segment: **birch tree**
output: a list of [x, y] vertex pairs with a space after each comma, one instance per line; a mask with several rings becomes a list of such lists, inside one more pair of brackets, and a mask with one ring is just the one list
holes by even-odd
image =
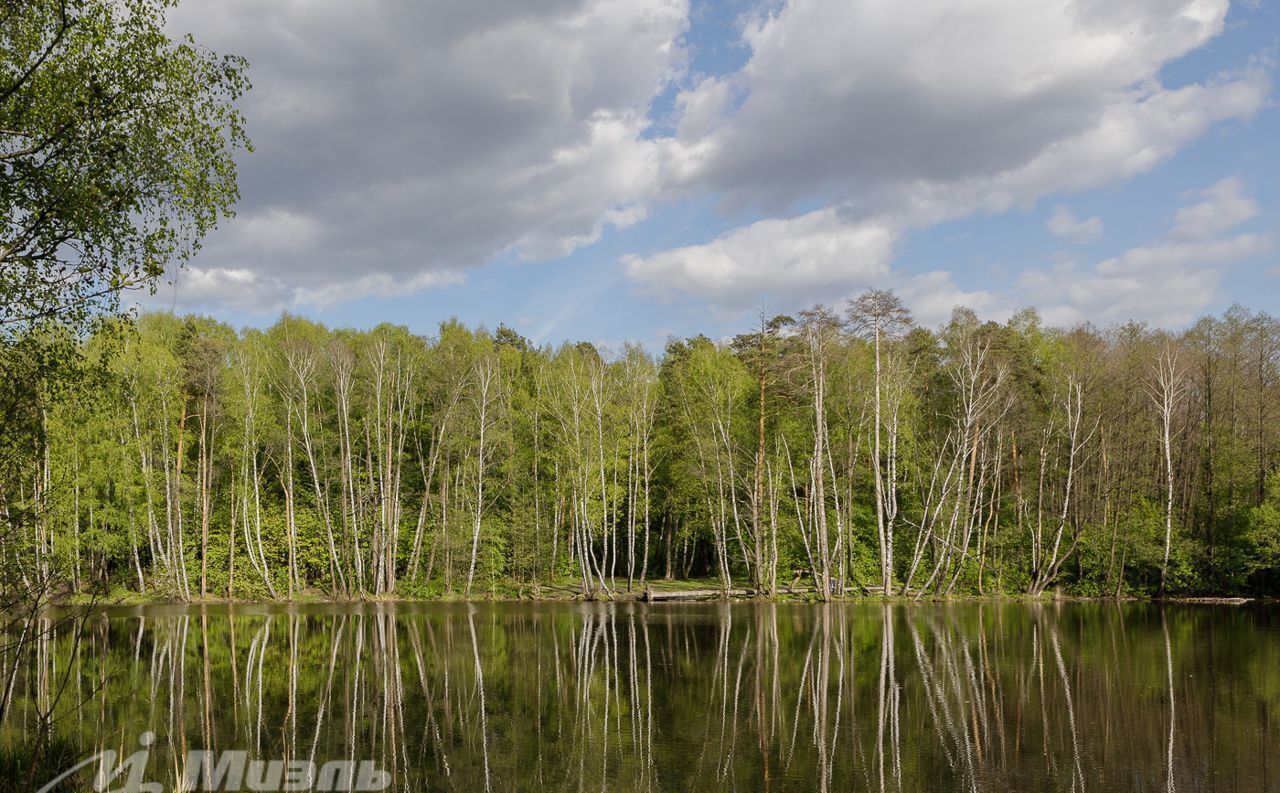
[[[897, 296], [885, 290], [870, 290], [849, 303], [847, 313], [853, 330], [870, 338], [874, 348], [874, 389], [872, 462], [878, 539], [880, 550], [882, 592], [890, 597], [894, 590], [894, 520], [897, 512], [896, 493], [898, 401], [893, 401], [888, 412], [884, 410], [884, 383], [883, 348], [886, 342], [911, 323], [910, 314]], [[889, 445], [887, 452], [883, 440], [886, 416], [888, 420]]]
[[1165, 593], [1172, 544], [1174, 501], [1173, 437], [1175, 415], [1185, 401], [1190, 389], [1189, 381], [1179, 364], [1177, 353], [1170, 345], [1166, 345], [1159, 355], [1153, 367], [1147, 386], [1148, 395], [1158, 415], [1165, 484], [1164, 515], [1164, 541], [1159, 592]]

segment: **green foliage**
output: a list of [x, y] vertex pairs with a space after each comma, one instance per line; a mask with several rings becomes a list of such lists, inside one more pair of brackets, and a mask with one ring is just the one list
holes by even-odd
[[1280, 589], [1280, 471], [1271, 473], [1267, 480], [1265, 500], [1252, 510], [1243, 538], [1247, 552], [1244, 558], [1244, 569], [1247, 580], [1263, 591], [1275, 592]]
[[[831, 585], [854, 594], [880, 585], [881, 561], [873, 456], [876, 359], [871, 341], [846, 333], [828, 312], [820, 346], [804, 326], [780, 322], [722, 345], [703, 337], [672, 341], [658, 362], [634, 345], [613, 353], [584, 343], [536, 348], [506, 327], [493, 334], [446, 320], [430, 339], [387, 324], [368, 331], [335, 330], [289, 315], [265, 331], [237, 331], [207, 318], [148, 313], [132, 329], [109, 326], [82, 341], [50, 329], [39, 342], [94, 363], [95, 376], [46, 395], [33, 417], [48, 443], [47, 464], [14, 468], [15, 482], [48, 481], [14, 503], [38, 529], [9, 540], [10, 558], [65, 571], [74, 589], [133, 590], [160, 597], [415, 596], [462, 596], [470, 579], [473, 597], [519, 595], [531, 584], [576, 588], [584, 596], [606, 596], [655, 578], [698, 578], [725, 587], [812, 588], [821, 562], [824, 520]], [[1257, 465], [1270, 465], [1274, 428], [1264, 405], [1259, 420], [1246, 377], [1231, 382], [1251, 421], [1199, 420], [1204, 404], [1185, 405], [1173, 427], [1176, 497], [1167, 517], [1159, 425], [1145, 390], [1152, 353], [1163, 338], [1129, 325], [1109, 336], [1044, 329], [1030, 313], [998, 326], [961, 311], [937, 334], [918, 328], [883, 342], [881, 464], [896, 492], [892, 577], [910, 596], [1058, 592], [1096, 596], [1275, 591], [1280, 563], [1280, 488], [1273, 475], [1264, 499], [1247, 496]], [[824, 422], [816, 417], [817, 376], [822, 376]], [[974, 409], [973, 395], [986, 387], [992, 395]], [[1165, 518], [1173, 523], [1165, 566]]]
[[0, 181], [0, 213], [7, 219], [0, 238], [0, 331], [8, 337], [25, 333], [49, 316], [77, 326], [114, 307], [120, 290], [152, 285], [167, 267], [190, 256], [219, 219], [228, 215], [237, 196], [234, 150], [248, 146], [236, 101], [248, 87], [243, 59], [202, 50], [192, 40], [172, 41], [163, 29], [170, 0], [33, 0], [6, 4], [0, 19], [0, 158], [6, 177]]
[[[83, 754], [78, 741], [62, 733], [50, 737], [41, 733], [34, 735], [28, 735], [24, 741], [0, 741], [0, 793], [21, 793], [42, 788], [81, 759]], [[77, 780], [68, 780], [57, 785], [52, 790], [60, 793], [82, 789]]]

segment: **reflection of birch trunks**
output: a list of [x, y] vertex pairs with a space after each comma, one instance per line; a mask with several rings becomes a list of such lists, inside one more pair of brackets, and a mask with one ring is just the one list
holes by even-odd
[[[1137, 778], [1162, 780], [1167, 791], [1211, 786], [1212, 775], [1229, 774], [1251, 790], [1263, 777], [1268, 713], [1231, 702], [1257, 703], [1268, 683], [1255, 664], [1278, 650], [1264, 610], [1166, 606], [1161, 614], [1143, 604], [673, 603], [351, 604], [322, 606], [147, 609], [93, 616], [78, 637], [47, 617], [30, 626], [0, 728], [2, 739], [48, 725], [94, 750], [119, 750], [145, 731], [157, 735], [145, 779], [172, 789], [178, 780], [221, 774], [219, 757], [241, 757], [249, 773], [271, 780], [285, 762], [337, 773], [384, 772], [392, 789], [657, 791], [699, 786], [710, 790], [966, 791], [1119, 789]], [[1213, 712], [1215, 732], [1184, 729], [1190, 714]]]

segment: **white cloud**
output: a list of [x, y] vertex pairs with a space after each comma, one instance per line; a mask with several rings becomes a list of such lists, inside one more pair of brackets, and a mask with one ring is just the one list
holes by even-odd
[[1086, 321], [1119, 322], [1131, 319], [1145, 320], [1159, 326], [1179, 326], [1187, 323], [1219, 299], [1219, 286], [1226, 266], [1254, 258], [1270, 250], [1273, 241], [1268, 235], [1236, 230], [1256, 212], [1252, 200], [1241, 194], [1242, 184], [1229, 178], [1197, 194], [1198, 202], [1177, 211], [1172, 230], [1167, 236], [1129, 249], [1088, 269], [1066, 264], [1054, 272], [1030, 271], [1021, 276], [1017, 291], [1027, 302], [1040, 306], [1046, 321], [1062, 325]]
[[[1171, 89], [1159, 81], [1163, 66], [1221, 34], [1228, 0], [1157, 2], [1078, 0], [1048, 6], [1017, 0], [893, 4], [791, 0], [758, 17], [743, 31], [751, 56], [738, 74], [699, 82], [679, 97], [678, 139], [664, 150], [670, 181], [689, 191], [716, 190], [730, 207], [754, 205], [783, 215], [795, 203], [825, 196], [837, 221], [821, 227], [789, 221], [755, 223], [710, 243], [628, 260], [628, 272], [647, 288], [687, 289], [722, 306], [739, 306], [744, 290], [788, 294], [807, 283], [849, 284], [837, 256], [826, 266], [811, 256], [803, 278], [797, 279], [793, 256], [771, 254], [788, 248], [786, 237], [796, 233], [801, 250], [839, 246], [820, 237], [869, 224], [893, 230], [894, 237], [966, 215], [1032, 208], [1043, 196], [1088, 190], [1150, 171], [1218, 122], [1251, 117], [1264, 103], [1271, 87], [1268, 66], [1258, 64]], [[1095, 241], [1103, 228], [1099, 218], [1078, 219], [1061, 206], [1048, 221], [1052, 232], [1077, 242]], [[956, 285], [926, 280], [917, 287], [937, 300]], [[908, 283], [888, 274], [888, 260], [875, 261], [882, 285]], [[1239, 208], [1220, 207], [1226, 223]], [[837, 267], [828, 278], [817, 272], [824, 266]], [[1201, 218], [1198, 223], [1211, 229], [1215, 218]]]
[[1243, 184], [1239, 178], [1231, 177], [1220, 181], [1200, 194], [1201, 200], [1195, 204], [1179, 209], [1175, 218], [1175, 235], [1182, 238], [1197, 240], [1209, 238], [1255, 217], [1260, 211], [1258, 204], [1250, 197], [1243, 195]]
[[833, 209], [826, 209], [787, 219], [767, 219], [734, 230], [710, 242], [661, 252], [649, 257], [628, 256], [623, 259], [628, 275], [650, 292], [661, 295], [694, 294], [726, 308], [745, 308], [765, 297], [796, 303], [839, 298], [886, 279], [897, 233], [890, 225], [873, 220], [852, 222]]
[[[947, 320], [956, 306], [965, 306], [992, 320], [1002, 320], [1022, 306], [1037, 306], [1050, 324], [1071, 325], [1085, 321], [1112, 322], [1143, 320], [1159, 326], [1180, 326], [1220, 299], [1219, 288], [1226, 267], [1267, 253], [1274, 242], [1270, 235], [1237, 230], [1258, 212], [1257, 203], [1244, 194], [1241, 180], [1230, 177], [1191, 196], [1195, 202], [1178, 209], [1168, 234], [1087, 267], [1064, 257], [1050, 270], [1026, 270], [1004, 288], [962, 289], [949, 270], [934, 270], [913, 276], [891, 270], [890, 263], [901, 233], [888, 219], [859, 220], [828, 208], [788, 219], [759, 220], [706, 243], [666, 250], [651, 256], [623, 258], [628, 276], [648, 292], [665, 296], [692, 294], [733, 315], [768, 298], [786, 308], [817, 302], [839, 304], [870, 286], [896, 289], [922, 325], [935, 326]], [[1101, 229], [1101, 219], [1070, 219], [1075, 225]]]
[[957, 285], [952, 274], [943, 270], [935, 270], [906, 280], [898, 286], [897, 290], [904, 303], [911, 309], [915, 322], [927, 327], [935, 327], [947, 322], [955, 308], [963, 306], [971, 309], [985, 319], [1001, 321], [1011, 315], [1015, 307], [1010, 295], [986, 290], [967, 291]]
[[876, 3], [792, 0], [747, 26], [743, 34], [752, 56], [736, 79], [745, 98], [739, 103], [719, 102], [721, 118], [706, 118], [708, 83], [699, 83], [677, 102], [708, 135], [683, 156], [677, 176], [692, 188], [713, 187], [735, 201], [780, 207], [820, 192], [868, 205], [871, 212], [920, 210], [927, 219], [1033, 200], [1044, 192], [1089, 186], [1148, 169], [1214, 120], [1248, 115], [1259, 106], [1268, 85], [1264, 74], [1227, 75], [1212, 83], [1167, 90], [1158, 77], [1167, 62], [1205, 44], [1222, 31], [1228, 0], [1182, 0], [1178, 2], [1125, 2], [1085, 0], [1048, 5], [1017, 0], [969, 0], [965, 2]]
[[939, 269], [912, 276], [891, 271], [889, 265], [896, 236], [890, 223], [870, 224], [825, 209], [790, 220], [765, 220], [731, 232], [710, 243], [627, 260], [629, 274], [651, 291], [696, 294], [729, 309], [744, 309], [766, 295], [797, 307], [816, 300], [836, 304], [870, 286], [896, 289], [919, 323], [932, 327], [945, 322], [957, 306], [969, 307], [985, 318], [1003, 321], [1021, 306], [1036, 305], [1048, 323], [1067, 326], [1088, 320], [1104, 323], [1135, 319], [1166, 327], [1185, 325], [1220, 299], [1220, 283], [1226, 267], [1255, 258], [1273, 249], [1270, 235], [1239, 229], [1258, 209], [1238, 179], [1226, 179], [1190, 197], [1194, 202], [1176, 211], [1169, 233], [1089, 266], [1063, 257], [1051, 270], [1027, 270], [1004, 289], [964, 289], [951, 272]]
[[1069, 208], [1062, 204], [1057, 204], [1054, 208], [1046, 223], [1047, 228], [1055, 236], [1079, 244], [1087, 243], [1096, 241], [1102, 237], [1103, 227], [1101, 219], [1096, 216], [1083, 219], [1078, 219]]
[[247, 268], [233, 268], [189, 266], [169, 274], [154, 294], [136, 295], [133, 302], [144, 308], [171, 309], [180, 311], [221, 313], [225, 308], [262, 316], [309, 308], [323, 308], [367, 296], [394, 297], [429, 288], [460, 284], [465, 280], [459, 271], [428, 271], [406, 279], [376, 272], [327, 285], [319, 284], [313, 287], [301, 287], [277, 277]]
[[[645, 139], [649, 103], [684, 67], [680, 38], [688, 23], [687, 0], [448, 0], [427, 4], [369, 0], [299, 0], [290, 3], [228, 0], [216, 3], [184, 3], [171, 13], [170, 27], [215, 50], [246, 55], [254, 87], [243, 104], [256, 152], [242, 158], [240, 215], [209, 239], [196, 265], [208, 272], [247, 272], [287, 287], [289, 304], [352, 298], [438, 283], [504, 252], [523, 258], [553, 258], [597, 239], [607, 226], [625, 226], [643, 218], [645, 203], [657, 188], [656, 141]], [[217, 290], [200, 277], [189, 277], [191, 288]]]
[[137, 303], [143, 306], [188, 311], [231, 309], [257, 314], [275, 313], [291, 307], [293, 301], [291, 289], [280, 279], [257, 272], [248, 268], [196, 267], [192, 266], [171, 273], [153, 295], [139, 296]]
[[675, 136], [682, 142], [692, 143], [708, 134], [730, 106], [732, 98], [732, 87], [729, 81], [721, 77], [712, 76], [702, 79], [693, 88], [681, 92], [676, 99], [676, 108], [678, 115], [678, 124]]
[[[1162, 84], [1163, 68], [1222, 33], [1229, 0], [1071, 0], [1050, 4], [1011, 0], [921, 0], [911, 3], [792, 0], [765, 3], [741, 27], [748, 60], [732, 74], [690, 75], [682, 37], [689, 25], [689, 0], [447, 0], [425, 5], [381, 0], [227, 1], [181, 5], [171, 25], [215, 50], [246, 54], [255, 86], [244, 107], [258, 152], [243, 159], [241, 216], [211, 238], [183, 288], [229, 304], [303, 306], [458, 282], [468, 268], [500, 256], [548, 260], [597, 241], [607, 228], [635, 225], [663, 198], [717, 196], [729, 212], [750, 206], [767, 217], [700, 244], [622, 259], [628, 276], [647, 292], [700, 296], [720, 309], [739, 309], [766, 296], [781, 301], [835, 300], [870, 285], [897, 285], [932, 316], [954, 299], [1007, 309], [1009, 292], [964, 291], [942, 270], [907, 279], [889, 269], [896, 247], [911, 231], [978, 212], [999, 213], [1149, 172], [1216, 124], [1251, 117], [1271, 93], [1270, 67], [1260, 63], [1173, 88]], [[1207, 208], [1188, 207], [1164, 246], [1214, 243], [1258, 209], [1228, 180]], [[1059, 206], [1048, 220], [1052, 232], [1076, 243], [1098, 239], [1102, 223]], [[671, 135], [654, 134], [650, 105], [675, 83], [685, 86], [673, 97]], [[251, 290], [269, 297], [239, 297], [226, 291], [250, 278]], [[1105, 286], [1126, 295], [1122, 274]]]

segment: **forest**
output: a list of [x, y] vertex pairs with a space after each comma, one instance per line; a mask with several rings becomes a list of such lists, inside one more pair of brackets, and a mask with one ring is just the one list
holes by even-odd
[[266, 330], [236, 329], [207, 317], [154, 313], [102, 322], [92, 334], [43, 329], [43, 343], [75, 347], [85, 376], [41, 389], [25, 407], [38, 425], [29, 474], [8, 479], [6, 518], [22, 530], [5, 536], [5, 561], [25, 579], [62, 582], [62, 597], [101, 592], [177, 600], [430, 597], [627, 596], [660, 579], [702, 579], [768, 596], [799, 592], [821, 599], [861, 596], [1068, 595], [1100, 597], [1271, 594], [1280, 580], [1280, 421], [1280, 321], [1237, 306], [1174, 334], [1137, 324], [1052, 328], [1028, 308], [1001, 325], [961, 308], [937, 331], [918, 326], [895, 294], [873, 290], [837, 308], [817, 306], [792, 316], [761, 316], [750, 331], [730, 339], [672, 338], [657, 357], [636, 344], [610, 351], [586, 342], [538, 347], [505, 325], [491, 331], [447, 320], [429, 338], [389, 324], [366, 330], [333, 329], [287, 314]]

